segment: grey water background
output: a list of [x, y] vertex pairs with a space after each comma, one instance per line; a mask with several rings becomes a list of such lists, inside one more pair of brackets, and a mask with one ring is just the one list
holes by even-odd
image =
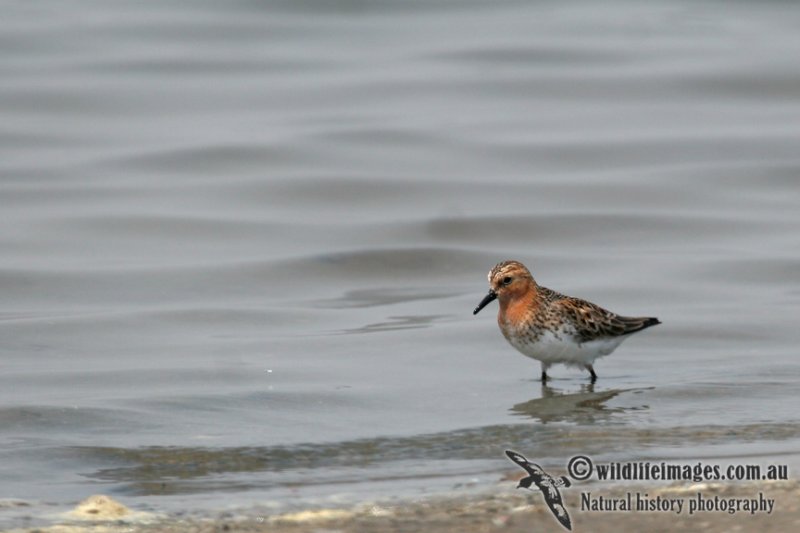
[[[798, 463], [800, 241], [800, 6], [782, 2], [497, 2], [308, 0], [277, 2], [2, 2], [0, 37], [0, 497], [29, 504], [0, 506], [0, 524], [18, 524], [66, 509], [92, 493], [107, 493], [133, 508], [163, 511], [257, 505], [275, 509], [434, 493], [464, 486], [491, 486], [514, 467], [501, 454], [508, 446], [558, 471], [577, 452], [602, 460], [654, 460]], [[636, 336], [595, 366], [601, 379], [591, 388], [583, 372], [556, 366], [549, 388], [536, 381], [540, 368], [505, 344], [494, 321], [495, 304], [474, 318], [470, 312], [486, 292], [486, 271], [508, 257], [524, 261], [542, 285], [591, 300], [623, 314], [657, 315], [664, 324]]]

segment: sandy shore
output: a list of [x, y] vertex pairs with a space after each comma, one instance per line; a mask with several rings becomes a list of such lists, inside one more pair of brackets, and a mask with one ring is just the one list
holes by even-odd
[[[437, 497], [400, 504], [396, 502], [390, 505], [365, 504], [349, 509], [321, 509], [271, 516], [253, 510], [252, 514], [243, 511], [238, 515], [162, 517], [133, 512], [127, 515], [124, 506], [105, 497], [93, 497], [68, 514], [60, 524], [42, 528], [16, 531], [58, 533], [150, 532], [223, 532], [327, 533], [336, 532], [351, 533], [418, 532], [423, 531], [456, 533], [566, 531], [555, 519], [539, 494], [523, 490], [508, 490], [508, 483], [502, 483], [497, 491], [466, 497]], [[611, 532], [630, 531], [672, 531], [679, 530], [715, 532], [732, 531], [800, 531], [800, 485], [795, 481], [743, 484], [704, 484], [676, 486], [629, 485], [625, 487], [582, 485], [565, 491], [565, 503], [572, 520], [573, 531]], [[651, 511], [631, 510], [604, 511], [583, 509], [587, 504], [624, 506], [626, 501], [636, 501], [637, 494], [653, 501], [658, 497], [662, 503], [683, 501], [681, 513], [676, 513], [677, 505], [672, 504], [672, 510]], [[737, 505], [740, 509], [733, 514], [727, 510], [703, 510], [688, 514], [690, 501], [699, 497], [708, 505]], [[755, 512], [741, 509], [754, 504], [763, 508]], [[769, 501], [773, 501], [770, 513], [763, 509]]]

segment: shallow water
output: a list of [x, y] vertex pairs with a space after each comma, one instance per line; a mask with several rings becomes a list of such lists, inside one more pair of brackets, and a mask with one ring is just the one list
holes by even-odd
[[[92, 493], [109, 493], [133, 507], [168, 511], [256, 504], [277, 508], [411, 494], [493, 483], [512, 467], [501, 453], [509, 446], [559, 469], [575, 453], [617, 460], [761, 457], [765, 461], [798, 463], [800, 435], [796, 405], [800, 387], [797, 320], [800, 297], [800, 34], [800, 9], [788, 3], [618, 3], [599, 9], [590, 3], [321, 1], [257, 3], [84, 2], [81, 10], [54, 2], [6, 4], [0, 30], [0, 182], [0, 497], [27, 501], [27, 508], [0, 505], [0, 525], [19, 524], [66, 508]], [[538, 383], [539, 365], [512, 351], [496, 329], [494, 305], [475, 317], [470, 313], [485, 293], [488, 268], [508, 257], [526, 262], [542, 285], [591, 300], [623, 314], [658, 316], [664, 324], [637, 336], [595, 366], [601, 378], [593, 388], [578, 370], [556, 367], [549, 387]]]

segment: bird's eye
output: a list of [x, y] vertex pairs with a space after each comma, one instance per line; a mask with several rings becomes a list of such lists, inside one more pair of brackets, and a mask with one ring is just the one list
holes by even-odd
[[503, 285], [508, 285], [512, 282], [512, 278], [507, 276], [508, 277], [504, 277], [502, 281]]

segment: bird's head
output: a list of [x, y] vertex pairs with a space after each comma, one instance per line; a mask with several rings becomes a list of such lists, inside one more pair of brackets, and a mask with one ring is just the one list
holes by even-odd
[[530, 489], [528, 488], [530, 488], [533, 481], [531, 477], [529, 476], [522, 479], [518, 482], [517, 489], [522, 488]]
[[531, 285], [535, 283], [531, 273], [521, 262], [510, 260], [499, 263], [492, 268], [488, 275], [489, 285], [490, 288], [488, 293], [475, 309], [473, 314], [476, 314], [492, 301], [498, 299], [503, 304], [527, 293]]

